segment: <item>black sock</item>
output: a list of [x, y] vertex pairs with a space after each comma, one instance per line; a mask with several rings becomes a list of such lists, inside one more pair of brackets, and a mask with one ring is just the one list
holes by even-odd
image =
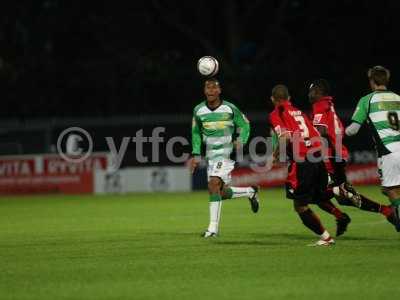
[[298, 214], [302, 221], [305, 226], [318, 235], [321, 235], [325, 230], [325, 229], [322, 225], [319, 218], [318, 217], [311, 209], [307, 209], [307, 210], [303, 212]]
[[349, 199], [342, 197], [339, 196], [335, 196], [336, 199], [338, 203], [342, 206], [351, 206], [356, 207], [353, 202]]
[[361, 205], [360, 209], [363, 210], [373, 212], [380, 213], [380, 211], [381, 205], [378, 203], [371, 200], [360, 194], [361, 200]]

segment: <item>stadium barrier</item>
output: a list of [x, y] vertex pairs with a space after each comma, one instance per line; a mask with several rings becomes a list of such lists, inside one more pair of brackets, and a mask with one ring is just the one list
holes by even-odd
[[[258, 185], [262, 187], [282, 186], [284, 183], [287, 176], [287, 166], [282, 166], [280, 167], [276, 167], [269, 171], [263, 173], [255, 171], [249, 168], [238, 168], [232, 172], [232, 186], [241, 186]], [[354, 164], [347, 167], [346, 171], [349, 181], [356, 185], [360, 185], [379, 184], [379, 180], [377, 170], [377, 166], [374, 164], [362, 164], [354, 165]]]
[[[266, 172], [261, 172], [248, 167], [240, 167], [233, 170], [232, 175], [232, 179], [231, 186], [245, 186], [258, 185], [262, 187], [275, 187], [284, 185], [287, 174], [287, 167], [284, 165], [276, 167]], [[370, 185], [379, 184], [378, 170], [375, 163], [370, 163], [366, 164], [350, 164], [346, 169], [347, 174], [349, 181], [356, 185]], [[193, 175], [193, 189], [198, 190], [207, 189], [206, 173], [206, 169], [203, 168]]]
[[27, 194], [45, 194], [49, 193], [70, 194], [92, 194], [140, 192], [158, 192], [191, 191], [191, 177], [188, 168], [184, 166], [148, 167], [130, 167], [111, 172], [109, 168], [111, 164], [111, 156], [105, 152], [92, 153], [86, 160], [78, 163], [66, 161], [56, 154], [0, 156], [0, 195]]
[[20, 155], [6, 156], [0, 156], [0, 195], [21, 194], [50, 193], [73, 194], [78, 194], [93, 193], [94, 189], [93, 172], [96, 170], [106, 170], [110, 162], [110, 158], [107, 153], [100, 152], [94, 153], [84, 161], [80, 163], [73, 163], [65, 161], [57, 154]]
[[[105, 152], [97, 152], [81, 163], [73, 163], [64, 161], [59, 155], [52, 154], [0, 156], [0, 195], [21, 194], [50, 193], [73, 194], [147, 192], [169, 192], [178, 191], [203, 190], [207, 188], [206, 168], [204, 166], [195, 171], [193, 177], [186, 166], [127, 167], [114, 172], [108, 171], [111, 161], [110, 155]], [[259, 172], [247, 166], [238, 167], [232, 173], [232, 185], [237, 186], [259, 185], [263, 187], [283, 186], [287, 173], [286, 166], [282, 165], [266, 172]], [[379, 184], [379, 180], [376, 163], [352, 163], [347, 168], [348, 179], [355, 185]]]
[[106, 170], [95, 170], [94, 191], [96, 194], [115, 193], [144, 192], [176, 192], [191, 191], [191, 176], [188, 168], [183, 166], [170, 166], [166, 167], [137, 167], [121, 169], [115, 172], [109, 172]]

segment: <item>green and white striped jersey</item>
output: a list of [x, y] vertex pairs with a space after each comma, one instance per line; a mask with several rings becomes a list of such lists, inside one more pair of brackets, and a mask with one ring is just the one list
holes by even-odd
[[365, 96], [360, 99], [352, 118], [352, 121], [362, 124], [366, 121], [372, 133], [376, 148], [379, 157], [394, 152], [400, 152], [400, 96], [392, 92], [384, 90], [385, 91], [376, 91]]
[[192, 133], [192, 155], [201, 155], [201, 146], [203, 142], [206, 147], [206, 159], [211, 160], [218, 158], [229, 158], [233, 148], [233, 138], [236, 128], [240, 129], [238, 139], [243, 145], [247, 143], [250, 131], [250, 126], [249, 122], [243, 113], [234, 105], [227, 101], [222, 101], [220, 106], [214, 109], [210, 109], [207, 105], [206, 100], [195, 107], [193, 112]]

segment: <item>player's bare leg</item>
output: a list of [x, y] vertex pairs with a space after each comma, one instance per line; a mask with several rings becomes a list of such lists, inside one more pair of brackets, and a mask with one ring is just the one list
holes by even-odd
[[334, 216], [335, 216], [337, 226], [336, 231], [336, 235], [337, 237], [342, 235], [346, 230], [347, 232], [347, 228], [351, 221], [351, 219], [347, 214], [343, 212], [337, 207], [329, 200], [325, 200], [327, 201], [321, 201], [318, 205], [321, 209], [325, 211]]
[[365, 211], [379, 213], [386, 217], [387, 220], [393, 225], [394, 225], [397, 231], [400, 231], [400, 220], [398, 216], [396, 216], [395, 206], [384, 205], [374, 201], [361, 194], [358, 193], [351, 184], [346, 183], [333, 188], [335, 196], [339, 204], [349, 206], [353, 206]]
[[259, 208], [259, 204], [258, 193], [259, 189], [257, 186], [247, 187], [232, 187], [224, 186], [221, 192], [221, 194], [222, 200], [238, 198], [242, 197], [246, 197], [249, 199], [252, 211], [255, 213], [258, 212]]
[[320, 220], [318, 216], [310, 209], [308, 205], [303, 204], [298, 201], [294, 200], [294, 208], [297, 213], [305, 226], [315, 233], [320, 236], [320, 240], [312, 245], [319, 246], [329, 246], [335, 243], [334, 239], [330, 236], [329, 232], [325, 229]]
[[389, 222], [396, 226], [394, 221], [394, 211], [392, 207], [387, 205], [383, 205], [370, 199], [363, 195], [357, 192], [355, 189], [347, 180], [345, 169], [346, 165], [345, 161], [339, 162], [331, 161], [334, 171], [330, 176], [336, 184], [333, 184], [332, 190], [337, 200], [340, 205], [357, 207], [358, 208], [365, 211], [379, 213], [386, 217]]
[[208, 183], [209, 199], [209, 208], [210, 220], [209, 224], [208, 229], [204, 232], [203, 237], [207, 238], [216, 236], [218, 232], [220, 219], [222, 202], [221, 191], [223, 184], [222, 180], [219, 177], [211, 176]]

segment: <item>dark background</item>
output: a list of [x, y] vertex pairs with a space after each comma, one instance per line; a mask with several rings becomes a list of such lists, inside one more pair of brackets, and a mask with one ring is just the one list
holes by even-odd
[[338, 109], [353, 109], [361, 96], [369, 92], [366, 72], [369, 67], [378, 64], [388, 67], [393, 73], [391, 88], [396, 91], [400, 88], [399, 71], [399, 1], [228, 1], [172, 1], [152, 0], [139, 2], [97, 1], [26, 0], [7, 2], [0, 11], [0, 73], [2, 108], [0, 112], [2, 120], [12, 118], [81, 117], [136, 116], [140, 114], [179, 113], [190, 114], [194, 105], [202, 99], [202, 79], [196, 69], [197, 59], [204, 55], [213, 55], [221, 62], [221, 71], [218, 76], [222, 83], [225, 97], [231, 99], [245, 112], [266, 111], [271, 87], [279, 82], [288, 84], [296, 104], [304, 108], [308, 87], [312, 78], [323, 77], [331, 82]]

